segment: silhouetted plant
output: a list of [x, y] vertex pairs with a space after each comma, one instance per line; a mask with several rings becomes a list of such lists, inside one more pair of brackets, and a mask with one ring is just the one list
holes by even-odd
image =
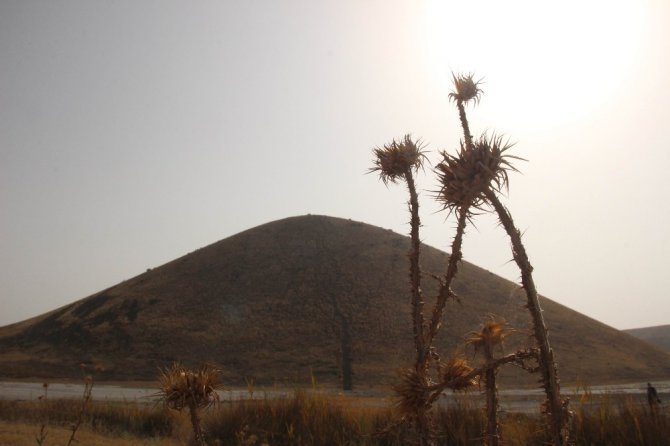
[[[509, 333], [505, 328], [503, 324], [494, 320], [490, 320], [482, 326], [480, 331], [472, 332], [466, 343], [474, 346], [475, 352], [482, 351], [486, 364], [493, 362], [494, 358], [493, 352], [495, 347], [501, 346], [504, 339]], [[502, 439], [497, 415], [498, 411], [498, 397], [496, 381], [497, 370], [492, 368], [488, 368], [485, 373], [484, 380], [486, 392], [486, 406], [487, 420], [486, 443], [489, 446], [498, 446]]]
[[216, 391], [219, 385], [219, 371], [211, 365], [202, 365], [198, 371], [189, 370], [179, 363], [175, 363], [169, 368], [163, 370], [159, 379], [159, 391], [158, 395], [163, 403], [169, 408], [181, 412], [184, 408], [188, 408], [195, 442], [199, 446], [206, 445], [198, 413], [198, 409], [209, 407], [219, 399]]
[[43, 383], [44, 394], [38, 398], [43, 406], [40, 429], [38, 433], [35, 438], [38, 445], [39, 446], [43, 445], [48, 435], [47, 426], [49, 422], [48, 417], [48, 411], [46, 407], [48, 400], [48, 382]]
[[[83, 399], [77, 418], [71, 428], [72, 432], [67, 444], [67, 446], [70, 446], [75, 440], [76, 433], [83, 422], [86, 414], [90, 407], [92, 399], [92, 390], [93, 390], [95, 374], [100, 372], [103, 370], [101, 366], [94, 366], [91, 374], [87, 373], [88, 366], [82, 362], [80, 365], [80, 369], [83, 375], [84, 384]], [[45, 394], [46, 396], [46, 389]]]
[[511, 239], [512, 249], [514, 259], [521, 271], [522, 284], [527, 296], [527, 307], [531, 315], [533, 326], [533, 331], [539, 350], [539, 366], [544, 390], [547, 397], [543, 411], [549, 418], [551, 431], [553, 440], [556, 445], [563, 445], [568, 443], [568, 400], [562, 400], [560, 393], [560, 383], [553, 351], [550, 345], [546, 325], [544, 321], [537, 291], [532, 275], [533, 270], [521, 240], [521, 232], [515, 227], [510, 213], [499, 200], [494, 191], [487, 191], [487, 199], [498, 215], [500, 221]]
[[371, 172], [378, 172], [382, 181], [387, 185], [401, 180], [406, 183], [410, 197], [409, 201], [411, 246], [409, 256], [410, 281], [413, 331], [416, 357], [413, 369], [401, 371], [400, 382], [395, 388], [400, 397], [398, 406], [405, 417], [414, 423], [419, 434], [418, 441], [420, 445], [430, 443], [430, 421], [427, 414], [430, 407], [427, 403], [428, 396], [427, 357], [430, 349], [426, 345], [424, 329], [423, 300], [421, 284], [419, 228], [420, 224], [418, 195], [413, 174], [423, 167], [425, 156], [420, 142], [412, 140], [409, 134], [399, 141], [394, 140], [381, 148], [374, 149], [375, 159]]
[[483, 210], [488, 206], [493, 208], [511, 240], [514, 259], [521, 271], [522, 284], [527, 296], [527, 304], [533, 323], [533, 331], [539, 350], [539, 367], [546, 396], [545, 412], [549, 417], [549, 425], [554, 445], [564, 445], [568, 442], [567, 401], [561, 399], [557, 369], [540, 306], [537, 292], [532, 275], [532, 268], [521, 240], [521, 234], [514, 225], [511, 215], [499, 200], [498, 195], [508, 184], [507, 170], [515, 170], [509, 159], [518, 158], [505, 153], [511, 146], [508, 142], [504, 142], [501, 136], [483, 134], [477, 141], [473, 141], [463, 103], [465, 98], [479, 100], [479, 89], [471, 74], [463, 76], [454, 76], [456, 91], [451, 97], [456, 101], [464, 133], [465, 144], [461, 143], [461, 150], [455, 158], [443, 152], [443, 162], [438, 165], [437, 170], [441, 180], [441, 189], [437, 197], [448, 203], [460, 204], [469, 200], [472, 206]]
[[[498, 417], [499, 401], [496, 380], [498, 368], [505, 364], [495, 362], [494, 351], [496, 347], [501, 347], [505, 338], [514, 333], [514, 330], [507, 328], [503, 322], [492, 317], [482, 325], [479, 331], [471, 332], [465, 343], [473, 346], [476, 354], [479, 350], [483, 353], [485, 362], [483, 366], [484, 370], [483, 378], [485, 386], [487, 423], [485, 442], [488, 446], [497, 446], [502, 444], [502, 432]], [[527, 370], [533, 370], [524, 362], [529, 359], [537, 361], [537, 349], [528, 349], [519, 351], [507, 357], [514, 363]]]
[[462, 242], [467, 222], [477, 213], [493, 209], [510, 237], [514, 258], [521, 271], [522, 284], [527, 296], [527, 306], [531, 314], [534, 336], [538, 346], [538, 362], [546, 395], [545, 412], [548, 416], [551, 435], [554, 445], [564, 445], [568, 442], [567, 403], [561, 400], [557, 371], [532, 276], [532, 269], [517, 229], [508, 211], [497, 197], [508, 185], [508, 171], [516, 171], [511, 160], [520, 158], [505, 153], [513, 146], [500, 135], [483, 133], [476, 141], [472, 136], [465, 108], [468, 103], [478, 104], [482, 93], [479, 81], [475, 81], [472, 74], [462, 75], [453, 74], [454, 90], [449, 96], [456, 104], [463, 133], [459, 151], [454, 156], [442, 150], [442, 161], [434, 168], [440, 184], [435, 197], [450, 214], [455, 214], [458, 222], [446, 271], [440, 282], [439, 290], [429, 323], [425, 327], [421, 286], [418, 198], [413, 175], [422, 165], [424, 155], [419, 144], [411, 140], [409, 135], [399, 142], [393, 141], [382, 148], [375, 149], [375, 165], [370, 171], [378, 171], [384, 184], [405, 180], [410, 194], [409, 206], [411, 215], [410, 284], [412, 295], [412, 317], [415, 347], [417, 354], [413, 370], [402, 371], [396, 391], [400, 397], [399, 406], [406, 417], [414, 422], [418, 435], [418, 444], [431, 444], [429, 411], [432, 403], [443, 390], [478, 378], [483, 374], [489, 377], [495, 388], [495, 367], [535, 355], [530, 350], [507, 356], [495, 361], [489, 357], [484, 368], [474, 369], [460, 377], [449, 379], [439, 372], [437, 384], [432, 383], [428, 375], [431, 360], [435, 360], [438, 370], [442, 367], [432, 344], [443, 322], [445, 305], [449, 298], [458, 298], [451, 288], [462, 257]]

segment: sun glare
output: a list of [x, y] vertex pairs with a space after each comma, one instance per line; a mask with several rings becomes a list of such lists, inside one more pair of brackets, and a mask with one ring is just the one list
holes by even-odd
[[518, 0], [506, 2], [490, 1], [452, 2], [433, 0], [426, 4], [424, 19], [425, 55], [427, 69], [433, 73], [437, 84], [448, 90], [451, 72], [472, 71], [496, 82], [485, 89], [487, 96], [497, 95], [496, 101], [506, 113], [527, 123], [544, 128], [565, 125], [595, 111], [626, 82], [631, 75], [644, 37], [644, 3], [635, 0], [611, 1], [591, 1], [569, 0], [558, 3], [550, 3]]

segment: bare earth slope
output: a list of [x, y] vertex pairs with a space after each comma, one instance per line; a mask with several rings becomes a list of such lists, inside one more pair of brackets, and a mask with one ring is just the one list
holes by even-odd
[[[319, 382], [336, 383], [351, 372], [354, 385], [380, 385], [395, 379], [397, 368], [408, 365], [412, 354], [407, 269], [408, 238], [374, 226], [343, 219], [321, 216], [302, 216], [276, 221], [242, 232], [49, 313], [0, 329], [0, 377], [78, 377], [78, 363], [101, 363], [106, 369], [106, 379], [152, 379], [159, 368], [178, 360], [190, 365], [212, 361], [223, 368], [227, 383], [241, 383], [252, 376], [258, 383], [308, 383], [312, 373]], [[600, 382], [670, 378], [670, 355], [642, 341], [571, 310], [545, 298], [542, 303], [563, 382]], [[518, 286], [476, 266], [464, 262], [454, 287], [463, 305], [450, 301], [438, 350], [443, 357], [460, 348], [464, 337], [492, 313], [503, 317], [520, 331], [505, 348], [509, 352], [517, 344], [530, 344], [523, 293]], [[427, 274], [442, 274], [448, 255], [426, 245], [423, 262], [426, 302], [432, 305], [436, 283]]]
[[658, 347], [670, 353], [670, 325], [663, 325], [661, 326], [657, 326], [623, 330], [624, 332]]

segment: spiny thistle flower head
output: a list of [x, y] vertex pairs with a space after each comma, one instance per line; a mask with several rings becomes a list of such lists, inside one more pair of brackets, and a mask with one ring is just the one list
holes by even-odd
[[370, 168], [368, 172], [379, 172], [380, 177], [386, 185], [389, 181], [394, 183], [399, 179], [405, 178], [406, 174], [412, 170], [416, 171], [423, 166], [425, 155], [422, 149], [423, 147], [420, 140], [414, 141], [409, 134], [398, 141], [394, 140], [380, 148], [375, 148], [373, 152], [375, 156], [374, 163], [374, 167]]
[[481, 78], [479, 81], [475, 81], [472, 73], [455, 75], [453, 72], [452, 75], [454, 86], [454, 91], [449, 94], [449, 98], [457, 102], [466, 103], [474, 99], [474, 104], [478, 103], [483, 92], [479, 87], [481, 83]]
[[443, 203], [443, 208], [451, 212], [456, 209], [481, 209], [486, 202], [485, 193], [490, 189], [496, 192], [501, 192], [508, 185], [508, 170], [518, 171], [510, 162], [511, 158], [517, 159], [521, 158], [504, 153], [513, 146], [500, 135], [493, 134], [489, 138], [485, 132], [479, 139], [473, 142], [471, 150], [463, 141], [459, 151], [456, 155], [451, 155], [444, 151], [441, 152], [443, 159], [434, 169], [440, 182], [440, 188], [436, 193], [436, 199]]
[[193, 405], [196, 407], [207, 407], [219, 400], [216, 391], [219, 386], [219, 370], [208, 364], [204, 365], [198, 370], [191, 370], [178, 363], [174, 363], [171, 367], [162, 370], [159, 379], [159, 391], [157, 395], [164, 404], [171, 409], [179, 411], [186, 407]]
[[462, 356], [454, 356], [447, 362], [442, 364], [439, 371], [441, 380], [443, 384], [451, 383], [448, 387], [455, 391], [466, 390], [477, 383], [476, 378], [467, 379], [467, 375], [473, 371], [473, 369]]
[[415, 369], [404, 369], [399, 372], [400, 382], [392, 388], [397, 393], [396, 408], [405, 416], [418, 413], [420, 410], [424, 410], [429, 407], [428, 403], [429, 393], [428, 384], [425, 378], [419, 375]]
[[512, 330], [507, 328], [505, 322], [496, 320], [492, 317], [481, 326], [480, 330], [471, 332], [469, 337], [466, 342], [466, 343], [474, 346], [476, 350], [483, 348], [487, 348], [491, 351], [496, 345], [501, 345], [505, 338], [515, 332]]

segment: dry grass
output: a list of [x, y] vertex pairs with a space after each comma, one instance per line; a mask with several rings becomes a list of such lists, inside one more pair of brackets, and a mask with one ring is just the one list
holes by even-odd
[[[167, 437], [174, 434], [175, 428], [174, 418], [165, 409], [133, 403], [110, 403], [92, 402], [90, 407], [83, 417], [81, 429], [92, 429], [101, 434], [113, 436], [125, 435], [148, 438]], [[36, 426], [33, 434], [38, 435], [41, 423], [45, 425], [47, 433], [53, 428], [65, 427], [72, 434], [71, 426], [78, 418], [80, 410], [81, 402], [75, 399], [50, 399], [46, 401], [12, 401], [0, 400], [0, 419], [6, 422], [27, 423]], [[45, 445], [50, 444], [48, 437]]]
[[[406, 444], [410, 434], [405, 427], [394, 424], [394, 411], [388, 401], [298, 392], [294, 397], [220, 404], [202, 417], [208, 445], [255, 445], [270, 444], [274, 446], [319, 444], [328, 445], [397, 446]], [[168, 415], [161, 406], [139, 406], [135, 404], [94, 404], [90, 415], [77, 433], [77, 444], [97, 446], [164, 445], [170, 446], [187, 444], [190, 435], [188, 416], [184, 414]], [[666, 445], [670, 434], [670, 416], [667, 412], [651, 413], [646, 406], [631, 400], [607, 398], [589, 402], [588, 394], [580, 404], [575, 402], [575, 416], [570, 435], [576, 446], [599, 445]], [[480, 445], [486, 424], [484, 411], [463, 399], [459, 404], [446, 408], [440, 406], [433, 410], [432, 418], [437, 428], [435, 435], [438, 445]], [[0, 446], [34, 446], [43, 413], [39, 402], [14, 402], [0, 401]], [[543, 423], [539, 416], [507, 413], [500, 418], [505, 445], [514, 446], [540, 445], [546, 440]], [[71, 432], [65, 419], [76, 414], [79, 401], [53, 401], [45, 446], [65, 445]]]
[[[77, 433], [76, 444], [88, 446], [173, 446], [183, 445], [183, 442], [175, 438], [138, 438], [126, 433], [116, 435], [112, 434], [103, 434], [89, 427], [83, 427]], [[36, 442], [35, 437], [39, 429], [39, 425], [21, 422], [0, 421], [0, 446], [35, 446]], [[49, 426], [44, 444], [50, 446], [66, 445], [72, 432], [69, 427], [61, 426]]]
[[194, 443], [200, 446], [206, 445], [201, 427], [199, 409], [209, 407], [220, 400], [216, 391], [220, 384], [219, 375], [219, 370], [208, 364], [203, 365], [197, 370], [188, 369], [179, 363], [175, 363], [169, 368], [164, 369], [159, 380], [159, 391], [157, 395], [162, 403], [169, 408], [180, 412], [184, 409], [188, 408], [194, 436]]

